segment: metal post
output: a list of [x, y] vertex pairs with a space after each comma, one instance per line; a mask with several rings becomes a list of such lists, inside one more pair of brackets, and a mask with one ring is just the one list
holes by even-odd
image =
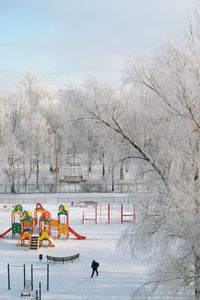
[[24, 280], [24, 288], [25, 290], [26, 282], [26, 277], [25, 264], [23, 266]]
[[49, 291], [49, 264], [47, 264], [47, 291]]
[[39, 282], [39, 300], [41, 300], [41, 282]]
[[9, 264], [7, 265], [8, 271], [8, 290], [10, 290], [10, 269]]
[[33, 292], [33, 265], [31, 263], [31, 289]]
[[38, 298], [38, 290], [36, 290], [36, 300], [40, 300]]

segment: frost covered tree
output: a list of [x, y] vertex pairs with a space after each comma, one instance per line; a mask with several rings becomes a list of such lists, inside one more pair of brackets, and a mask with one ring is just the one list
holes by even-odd
[[[199, 81], [200, 67], [198, 54], [199, 50], [199, 35], [191, 31], [190, 38], [182, 49], [174, 45], [170, 44], [156, 57], [149, 59], [145, 58], [138, 64], [131, 63], [126, 71], [126, 83], [140, 87], [144, 95], [143, 100], [151, 103], [151, 112], [153, 128], [146, 131], [147, 143], [151, 142], [152, 152], [155, 147], [161, 151], [156, 152], [155, 163], [161, 167], [166, 189], [166, 197], [160, 207], [154, 207], [149, 215], [141, 219], [137, 226], [129, 228], [121, 241], [123, 246], [128, 246], [132, 253], [152, 249], [157, 259], [157, 264], [151, 275], [151, 281], [136, 292], [135, 297], [141, 296], [148, 284], [153, 290], [166, 287], [165, 296], [169, 290], [179, 295], [183, 294], [187, 298], [193, 296], [196, 300], [200, 300], [200, 214], [199, 207], [200, 203], [199, 160], [200, 156], [199, 147], [200, 120], [199, 107], [200, 102], [199, 95], [200, 90]], [[151, 135], [156, 129], [157, 135]]]
[[[46, 88], [38, 75], [31, 72], [27, 72], [24, 77], [20, 81], [20, 83], [18, 87], [18, 91], [22, 94], [21, 98], [24, 99], [23, 104], [23, 123], [24, 127], [22, 129], [24, 134], [23, 139], [27, 141], [26, 145], [28, 145], [29, 155], [24, 159], [25, 161], [23, 165], [24, 167], [24, 178], [25, 188], [27, 183], [27, 179], [31, 176], [34, 169], [35, 169], [35, 176], [36, 188], [39, 189], [39, 177], [40, 163], [42, 159], [44, 153], [46, 149], [45, 145], [48, 139], [48, 128], [47, 123], [43, 115], [41, 108], [41, 102], [43, 106], [46, 98]], [[29, 159], [30, 163], [27, 163]], [[24, 154], [26, 153], [24, 150]], [[24, 146], [24, 140], [23, 143]]]
[[19, 178], [21, 173], [21, 169], [22, 155], [23, 155], [18, 142], [21, 136], [20, 126], [22, 118], [21, 109], [21, 99], [18, 93], [14, 93], [5, 98], [7, 101], [5, 107], [4, 123], [3, 140], [2, 149], [1, 153], [7, 163], [8, 164], [4, 164], [3, 170], [6, 175], [12, 192], [16, 192], [16, 182]]
[[[120, 148], [121, 158], [117, 157], [122, 161], [133, 159], [144, 161], [144, 166], [150, 166], [152, 170], [156, 171], [156, 180], [162, 181], [162, 184], [167, 185], [167, 181], [165, 179], [161, 165], [157, 164], [154, 158], [156, 155], [156, 148], [152, 152], [149, 146], [150, 141], [147, 141], [144, 130], [149, 128], [148, 121], [144, 119], [143, 112], [143, 108], [140, 102], [141, 96], [141, 92], [138, 87], [134, 88], [134, 91], [124, 89], [120, 91], [107, 84], [93, 80], [90, 84], [90, 90], [83, 90], [82, 96], [74, 100], [75, 105], [82, 109], [85, 113], [85, 118], [87, 117], [94, 124], [99, 127], [99, 132], [102, 132], [104, 141], [109, 145], [111, 154], [118, 152], [117, 148]], [[141, 119], [143, 122], [143, 126], [141, 126]], [[132, 97], [134, 93], [134, 102]]]
[[[198, 38], [193, 35], [193, 39], [182, 49], [170, 44], [157, 56], [152, 59], [144, 59], [138, 64], [130, 64], [126, 71], [126, 83], [139, 86], [145, 95], [143, 100], [151, 103], [151, 112], [153, 129], [150, 124], [151, 131], [147, 130], [145, 133], [149, 147], [151, 142], [152, 152], [154, 148], [161, 150], [156, 151], [155, 163], [161, 167], [166, 189], [166, 197], [160, 207], [154, 206], [150, 214], [141, 219], [137, 226], [129, 228], [121, 241], [123, 246], [128, 246], [132, 253], [152, 249], [157, 259], [157, 264], [151, 275], [151, 280], [148, 284], [152, 286], [152, 291], [166, 287], [165, 294], [169, 291], [181, 293], [199, 300], [200, 296], [200, 238], [199, 183], [199, 132], [200, 126], [199, 103], [199, 74], [200, 66], [198, 62], [197, 50], [200, 48]], [[145, 285], [136, 292], [136, 298], [144, 292]], [[157, 130], [157, 135], [153, 134]]]
[[[102, 82], [98, 82], [93, 76], [86, 81], [83, 89], [78, 93], [74, 93], [74, 96], [71, 100], [74, 106], [80, 110], [78, 119], [88, 123], [89, 133], [90, 133], [87, 138], [88, 150], [89, 153], [92, 147], [93, 157], [99, 156], [102, 164], [102, 176], [103, 180], [112, 185], [112, 189], [114, 190], [115, 181], [114, 170], [124, 159], [124, 154], [126, 151], [126, 160], [127, 158], [128, 149], [126, 146], [126, 142], [122, 141], [123, 138], [118, 135], [116, 131], [110, 122], [113, 115], [113, 109], [117, 115], [119, 112], [123, 118], [124, 112], [120, 112], [121, 109], [124, 110], [120, 104], [120, 98], [119, 91], [110, 85]], [[123, 151], [120, 149], [123, 144]], [[127, 122], [127, 115], [126, 120]]]
[[107, 129], [107, 135], [112, 137], [115, 144], [120, 143], [121, 147], [128, 147], [129, 153], [125, 159], [135, 159], [143, 175], [145, 185], [150, 185], [159, 192], [160, 201], [153, 203], [148, 215], [144, 215], [137, 224], [129, 227], [119, 243], [120, 247], [130, 249], [133, 255], [146, 252], [152, 253], [155, 267], [151, 273], [149, 282], [137, 290], [133, 296], [137, 299], [143, 299], [145, 291], [153, 297], [153, 292], [162, 290], [164, 296], [171, 295], [177, 296], [182, 298], [200, 300], [200, 180], [200, 166], [199, 162], [200, 152], [199, 136], [200, 132], [200, 67], [199, 52], [200, 48], [199, 31], [200, 25], [196, 24], [195, 30], [192, 26], [190, 33], [184, 47], [179, 47], [170, 42], [154, 57], [142, 57], [139, 61], [130, 62], [124, 73], [125, 78], [122, 90], [114, 90], [110, 87], [101, 83], [96, 84], [90, 94], [92, 101], [88, 101], [88, 96], [79, 100], [79, 105], [85, 112], [91, 120]]
[[0, 140], [2, 149], [1, 154], [1, 158], [4, 162], [3, 169], [9, 183], [12, 192], [20, 191], [18, 187], [23, 186], [26, 192], [28, 182], [35, 174], [35, 183], [38, 190], [40, 183], [40, 165], [45, 160], [52, 165], [51, 157], [54, 156], [55, 161], [55, 150], [57, 141], [61, 144], [62, 137], [61, 133], [63, 129], [62, 114], [61, 115], [62, 108], [59, 102], [57, 90], [43, 83], [39, 76], [31, 72], [27, 72], [20, 81], [15, 91], [11, 94], [1, 96], [0, 128], [0, 132], [2, 139]]

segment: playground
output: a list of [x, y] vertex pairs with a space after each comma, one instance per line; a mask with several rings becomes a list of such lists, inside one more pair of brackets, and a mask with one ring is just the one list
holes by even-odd
[[[12, 237], [12, 223], [18, 223], [19, 216], [16, 213], [14, 220], [12, 213], [14, 209], [13, 205], [6, 205], [0, 204], [0, 224], [1, 232], [4, 236], [0, 240], [0, 274], [1, 288], [0, 299], [22, 299], [21, 294], [24, 289], [24, 264], [26, 269], [26, 280], [31, 280], [31, 268], [34, 275], [33, 290], [37, 290], [41, 282], [42, 299], [48, 299], [55, 300], [60, 299], [103, 300], [121, 300], [130, 299], [134, 289], [144, 282], [146, 277], [147, 259], [140, 260], [132, 258], [129, 254], [122, 253], [116, 250], [117, 242], [124, 231], [130, 224], [127, 219], [134, 224], [135, 220], [135, 210], [131, 206], [130, 215], [123, 217], [127, 220], [121, 223], [121, 215], [122, 209], [120, 204], [117, 213], [114, 207], [109, 216], [109, 205], [98, 207], [94, 206], [82, 207], [70, 203], [66, 203], [69, 213], [59, 216], [59, 212], [64, 208], [59, 204], [48, 203], [48, 202], [40, 205], [51, 214], [43, 215], [39, 205], [35, 204], [22, 204], [23, 210], [20, 215], [21, 219], [25, 219], [32, 214], [32, 218], [36, 220], [31, 224], [25, 223], [21, 220], [21, 234], [17, 233]], [[26, 231], [27, 238], [31, 232], [34, 223], [38, 223], [35, 227], [38, 233], [38, 236], [42, 236], [44, 228], [51, 233], [51, 237], [55, 244], [53, 248], [48, 237], [45, 243], [41, 241], [41, 245], [35, 250], [29, 248], [29, 239], [20, 240]], [[47, 261], [46, 256], [59, 257], [67, 257], [72, 256], [78, 252], [80, 255], [79, 259], [72, 262], [68, 261], [64, 262], [48, 262], [49, 266], [49, 286], [47, 291]], [[91, 272], [90, 267], [92, 259], [96, 259], [100, 264], [98, 277], [90, 278]], [[59, 235], [56, 223], [68, 225], [69, 230]], [[10, 289], [8, 289], [8, 263], [10, 267]], [[50, 228], [47, 221], [49, 215], [53, 221]], [[92, 216], [91, 220], [87, 220], [87, 216]], [[123, 213], [127, 214], [124, 206]], [[84, 212], [85, 218], [83, 223], [83, 214]], [[98, 211], [98, 215], [95, 215], [95, 211]], [[39, 255], [43, 258], [39, 261]], [[46, 221], [43, 220], [46, 215]], [[35, 299], [30, 297], [26, 299]]]
[[[2, 234], [0, 234], [0, 239], [7, 235], [11, 230], [12, 234], [12, 239], [20, 235], [20, 240], [16, 245], [23, 247], [27, 246], [29, 249], [36, 250], [43, 246], [45, 242], [47, 247], [55, 247], [56, 243], [52, 237], [54, 231], [54, 237], [58, 239], [63, 235], [67, 240], [69, 237], [69, 233], [71, 233], [79, 239], [85, 239], [86, 237], [80, 235], [72, 229], [69, 225], [69, 211], [67, 205], [59, 205], [57, 213], [57, 219], [53, 219], [50, 212], [47, 210], [38, 202], [36, 205], [34, 212], [34, 218], [33, 213], [29, 210], [23, 210], [22, 204], [14, 204], [11, 211], [11, 216], [12, 226], [8, 229]], [[38, 217], [38, 213], [41, 215]]]

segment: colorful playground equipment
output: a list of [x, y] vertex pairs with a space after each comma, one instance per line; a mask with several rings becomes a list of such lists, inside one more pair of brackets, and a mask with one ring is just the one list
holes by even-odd
[[[12, 230], [12, 237], [13, 239], [16, 234], [21, 234], [21, 225], [20, 221], [23, 209], [23, 207], [19, 204], [17, 205], [15, 205], [13, 209], [11, 214]], [[19, 220], [16, 220], [17, 219]]]
[[31, 211], [27, 210], [23, 211], [23, 207], [19, 204], [14, 206], [11, 215], [11, 219], [12, 225], [7, 231], [0, 235], [0, 238], [4, 237], [6, 234], [12, 230], [12, 239], [18, 235], [20, 236], [20, 241], [16, 244], [21, 247], [26, 246], [32, 249], [37, 249], [42, 246], [53, 247], [57, 245], [52, 237], [52, 233], [54, 233], [54, 238], [60, 239], [62, 235], [68, 239], [69, 237], [69, 231], [78, 238], [82, 240], [87, 238], [84, 236], [82, 236], [75, 232], [69, 225], [69, 211], [67, 205], [60, 205], [57, 214], [57, 220], [51, 218], [51, 213], [43, 208], [43, 206], [38, 202], [34, 211], [34, 218]]
[[25, 241], [29, 241], [33, 232], [33, 227], [34, 220], [31, 211], [25, 211], [27, 210], [23, 211], [21, 218], [21, 224], [20, 222], [21, 228], [21, 246], [25, 246]]
[[69, 234], [69, 220], [68, 207], [65, 205], [60, 205], [59, 208], [57, 215], [57, 220], [52, 220], [52, 226], [57, 232], [57, 236], [58, 240], [63, 234], [68, 240]]

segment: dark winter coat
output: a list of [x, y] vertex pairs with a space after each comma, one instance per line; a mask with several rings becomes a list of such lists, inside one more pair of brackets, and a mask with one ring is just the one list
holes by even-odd
[[91, 267], [95, 272], [99, 266], [99, 263], [95, 261], [93, 263], [92, 261]]

